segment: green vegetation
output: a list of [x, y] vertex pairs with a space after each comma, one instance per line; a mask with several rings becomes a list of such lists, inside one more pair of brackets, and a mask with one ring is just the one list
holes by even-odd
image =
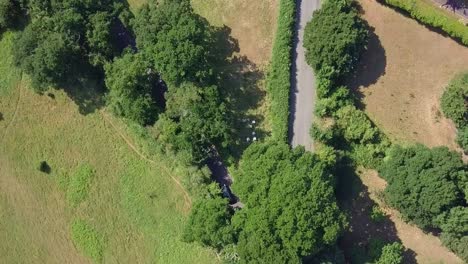
[[105, 239], [88, 223], [82, 220], [76, 220], [72, 223], [71, 232], [71, 236], [77, 248], [92, 259], [96, 263], [101, 263], [103, 255], [103, 249], [105, 246]]
[[20, 2], [16, 0], [0, 0], [0, 31], [3, 30], [10, 28], [14, 26], [22, 12], [21, 9]]
[[286, 142], [288, 137], [289, 100], [291, 85], [290, 75], [292, 62], [292, 45], [294, 29], [296, 2], [293, 0], [280, 0], [278, 21], [270, 68], [267, 79], [267, 87], [269, 95], [271, 99], [272, 133], [274, 138]]
[[468, 108], [466, 102], [468, 98], [468, 73], [463, 73], [455, 77], [451, 82], [444, 93], [441, 99], [441, 107], [443, 112], [446, 117], [452, 119], [457, 126], [458, 130], [457, 137], [457, 143], [463, 148], [465, 152], [468, 152]]
[[157, 91], [157, 89], [162, 89], [163, 87], [155, 85], [159, 78], [149, 62], [140, 54], [125, 53], [122, 57], [115, 59], [112, 63], [105, 65], [106, 80], [106, 85], [109, 90], [107, 97], [107, 103], [110, 108], [116, 115], [127, 118], [143, 125], [154, 123], [157, 117], [158, 112], [160, 112], [162, 102], [156, 103], [156, 94], [161, 94], [165, 91]]
[[78, 167], [75, 172], [70, 178], [68, 182], [67, 199], [71, 206], [74, 207], [78, 205], [85, 200], [88, 196], [90, 187], [91, 187], [91, 182], [94, 176], [94, 170], [87, 164]]
[[[329, 80], [340, 80], [348, 74], [352, 72], [359, 59], [360, 55], [366, 46], [368, 34], [365, 23], [360, 17], [352, 1], [346, 0], [341, 1], [330, 1], [330, 3], [325, 3], [320, 10], [316, 11], [312, 20], [307, 25], [305, 29], [304, 46], [306, 49], [306, 60], [320, 77], [318, 78], [326, 78]], [[327, 95], [329, 91], [321, 89], [324, 86], [319, 85], [318, 96], [323, 97]]]
[[378, 205], [374, 205], [372, 208], [370, 218], [375, 222], [381, 222], [385, 220], [386, 216], [386, 214], [382, 211]]
[[345, 219], [337, 206], [333, 188], [334, 176], [329, 172], [329, 167], [312, 154], [300, 149], [291, 150], [285, 143], [266, 142], [251, 145], [245, 152], [236, 175], [237, 180], [232, 187], [246, 207], [235, 214], [232, 221], [237, 230], [239, 230], [237, 249], [243, 263], [249, 263], [253, 261], [264, 262], [273, 262], [298, 263], [301, 257], [315, 255], [328, 246], [334, 246], [338, 237], [346, 225]]
[[460, 21], [455, 17], [447, 15], [444, 11], [439, 9], [432, 3], [420, 0], [381, 0], [389, 5], [396, 7], [410, 14], [414, 18], [423, 23], [441, 29], [451, 36], [455, 38], [460, 40], [463, 44], [468, 45], [468, 28]]
[[458, 154], [442, 147], [430, 149], [420, 145], [413, 147], [405, 148], [397, 146], [391, 150], [387, 159], [381, 168], [380, 173], [388, 182], [388, 186], [385, 191], [387, 202], [399, 210], [406, 219], [412, 221], [422, 228], [437, 227], [434, 221], [440, 214], [447, 211], [456, 206], [464, 204], [464, 194], [466, 183], [468, 178], [466, 167]]
[[438, 217], [436, 221], [439, 225], [442, 231], [441, 238], [444, 245], [445, 245], [453, 251], [465, 261], [468, 261], [468, 207], [455, 207], [450, 210], [444, 213]]
[[393, 242], [395, 243], [385, 245], [382, 249], [382, 252], [379, 259], [376, 262], [376, 264], [399, 264], [403, 263], [403, 259], [402, 255], [404, 250], [404, 246], [397, 242]]

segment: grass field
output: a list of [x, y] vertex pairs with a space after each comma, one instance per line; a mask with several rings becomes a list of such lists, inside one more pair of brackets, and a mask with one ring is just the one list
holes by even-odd
[[352, 86], [362, 93], [366, 111], [373, 121], [392, 139], [399, 142], [418, 142], [431, 146], [445, 145], [454, 149], [457, 147], [455, 143], [456, 130], [452, 122], [443, 117], [440, 110], [439, 100], [447, 84], [457, 73], [468, 69], [468, 49], [451, 39], [429, 29], [383, 5], [371, 0], [361, 0], [365, 19], [374, 30], [367, 52], [364, 56], [358, 75], [352, 82]]
[[[146, 147], [147, 143], [135, 129], [108, 114], [105, 109], [90, 111], [83, 115], [78, 107], [62, 90], [53, 90], [50, 95], [37, 95], [30, 89], [28, 79], [12, 65], [11, 50], [14, 46], [13, 37], [15, 33], [5, 32], [0, 39], [0, 173], [0, 255], [5, 263], [85, 263], [92, 262], [115, 263], [217, 263], [218, 259], [214, 252], [200, 246], [181, 242], [183, 228], [191, 206], [191, 200], [180, 183], [187, 168], [174, 168], [173, 161], [148, 151]], [[227, 67], [232, 67], [229, 89], [239, 88], [244, 95], [249, 93], [248, 89], [253, 89], [262, 96], [243, 104], [248, 112], [257, 116], [266, 115], [266, 101], [262, 92], [262, 78], [255, 74], [266, 68], [270, 55], [276, 1], [251, 2], [243, 1], [224, 2], [230, 6], [216, 5], [216, 16], [210, 16], [210, 21], [216, 24], [221, 22], [232, 28], [232, 37], [239, 39], [239, 49]], [[47, 162], [50, 173], [39, 172], [39, 166], [42, 161]], [[245, 10], [261, 12], [261, 16], [250, 17], [242, 14]], [[209, 6], [198, 5], [194, 2], [198, 12], [215, 10]], [[128, 1], [134, 10], [145, 1]], [[252, 39], [255, 35], [262, 38], [262, 46]], [[238, 23], [245, 20], [249, 24]]]

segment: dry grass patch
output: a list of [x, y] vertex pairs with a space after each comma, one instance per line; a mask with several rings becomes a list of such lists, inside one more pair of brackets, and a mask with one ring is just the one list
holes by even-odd
[[447, 146], [453, 149], [457, 148], [455, 141], [456, 129], [452, 122], [441, 115], [439, 100], [445, 88], [451, 79], [459, 72], [468, 69], [468, 49], [449, 38], [432, 31], [413, 20], [402, 15], [372, 0], [361, 0], [363, 16], [375, 30], [371, 38], [369, 47], [360, 66], [358, 76], [351, 82], [351, 86], [358, 89], [363, 95], [363, 102], [367, 113], [374, 122], [393, 140], [404, 142], [419, 142], [429, 146]]

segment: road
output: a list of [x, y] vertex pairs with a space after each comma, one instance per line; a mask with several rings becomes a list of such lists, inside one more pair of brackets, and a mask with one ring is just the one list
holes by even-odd
[[294, 48], [291, 81], [290, 121], [289, 128], [289, 137], [291, 145], [295, 147], [300, 145], [305, 147], [309, 151], [313, 151], [313, 143], [309, 132], [313, 122], [313, 114], [316, 96], [315, 91], [316, 86], [315, 77], [312, 68], [306, 63], [305, 56], [305, 50], [303, 46], [304, 29], [306, 25], [312, 18], [313, 12], [320, 7], [320, 0], [298, 0], [296, 15], [298, 20], [296, 23], [296, 35], [294, 41]]

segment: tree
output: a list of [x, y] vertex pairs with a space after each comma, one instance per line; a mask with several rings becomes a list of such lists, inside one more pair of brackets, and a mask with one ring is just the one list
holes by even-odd
[[213, 42], [214, 38], [213, 31], [205, 19], [194, 13], [189, 0], [163, 1], [152, 0], [147, 4], [142, 7], [133, 22], [133, 26], [137, 37], [137, 48], [153, 59], [156, 68], [160, 73], [163, 80], [171, 84], [179, 85], [183, 82], [194, 82], [198, 84], [206, 84], [206, 80], [210, 78], [212, 74], [212, 67], [210, 61], [210, 51], [216, 46]]
[[228, 245], [234, 243], [234, 233], [231, 224], [230, 225], [232, 214], [229, 208], [229, 201], [223, 198], [219, 195], [212, 197], [207, 197], [200, 200], [195, 203], [193, 208], [186, 228], [184, 237], [187, 242], [192, 242], [197, 241], [206, 246], [209, 246], [219, 250]]
[[322, 5], [321, 9], [315, 12], [312, 20], [307, 24], [305, 29], [304, 44], [306, 51], [306, 60], [320, 76], [320, 73], [327, 71], [329, 79], [334, 79], [341, 78], [352, 72], [359, 58], [362, 51], [366, 45], [368, 35], [364, 21], [360, 18], [358, 13], [352, 2], [347, 0], [329, 0]]
[[440, 227], [442, 231], [441, 238], [443, 244], [453, 251], [465, 261], [468, 262], [468, 207], [460, 207], [453, 208], [449, 211], [442, 214], [437, 218], [437, 222]]
[[441, 101], [441, 107], [443, 112], [445, 116], [453, 120], [456, 125], [460, 128], [468, 125], [468, 110], [466, 102], [468, 98], [468, 73], [458, 75], [455, 79], [453, 79], [447, 88], [442, 96]]
[[395, 243], [385, 245], [382, 249], [381, 257], [377, 260], [376, 264], [401, 264], [403, 260], [403, 256], [402, 256], [404, 249], [403, 245], [397, 242], [393, 242]]
[[114, 113], [118, 115], [134, 121], [142, 125], [151, 124], [157, 119], [157, 115], [162, 110], [159, 106], [163, 102], [157, 102], [154, 96], [158, 93], [157, 89], [163, 89], [158, 85], [159, 81], [159, 76], [152, 70], [151, 65], [141, 54], [126, 53], [123, 57], [116, 59], [113, 63], [105, 65], [106, 80], [105, 78], [106, 85], [109, 90], [107, 97], [107, 103]]
[[459, 128], [457, 134], [457, 142], [463, 149], [465, 153], [468, 153], [468, 125], [461, 128]]
[[327, 246], [333, 246], [346, 225], [345, 218], [337, 206], [332, 183], [334, 178], [328, 171], [329, 165], [321, 162], [317, 157], [301, 149], [290, 150], [287, 144], [273, 141], [252, 144], [244, 153], [235, 177], [236, 181], [233, 186], [234, 191], [246, 206], [234, 215], [233, 223], [238, 231], [238, 250], [242, 263], [299, 263], [302, 257], [314, 255], [318, 253]]
[[418, 145], [413, 147], [405, 148], [397, 146], [392, 149], [380, 171], [381, 175], [387, 180], [388, 185], [385, 191], [386, 197], [390, 205], [398, 209], [406, 219], [412, 221], [423, 228], [434, 227], [438, 227], [434, 223], [435, 218], [442, 213], [447, 211], [454, 207], [463, 203], [463, 190], [466, 183], [467, 170], [458, 153], [450, 151], [446, 147], [441, 147], [430, 149], [421, 145]]
[[207, 159], [211, 153], [213, 145], [220, 151], [228, 146], [231, 137], [230, 124], [230, 116], [216, 86], [204, 87], [199, 87], [191, 83], [185, 83], [178, 87], [174, 87], [170, 88], [167, 96], [167, 108], [164, 117], [158, 125], [161, 131], [160, 137], [163, 141], [172, 146], [178, 151], [189, 151], [193, 161], [196, 163], [200, 163]]

